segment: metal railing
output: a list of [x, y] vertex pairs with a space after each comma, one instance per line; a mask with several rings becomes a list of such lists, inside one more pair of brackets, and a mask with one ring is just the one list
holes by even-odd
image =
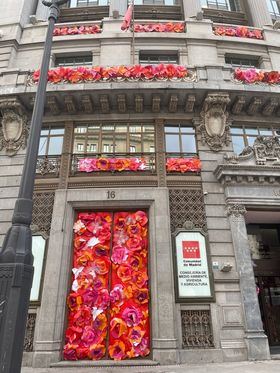
[[59, 176], [60, 169], [61, 157], [60, 155], [48, 155], [44, 156], [38, 156], [37, 160], [36, 171], [36, 175], [44, 176], [48, 176], [57, 177]]

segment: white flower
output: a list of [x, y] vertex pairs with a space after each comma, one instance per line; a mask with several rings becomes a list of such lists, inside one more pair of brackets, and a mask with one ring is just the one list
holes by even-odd
[[95, 237], [92, 237], [88, 242], [86, 246], [89, 247], [93, 247], [97, 245], [99, 243], [100, 243], [99, 239]]
[[76, 222], [75, 223], [73, 227], [75, 233], [79, 232], [81, 229], [85, 228], [85, 227], [84, 223], [80, 220], [79, 220]]
[[93, 307], [92, 311], [93, 321], [95, 321], [95, 320], [98, 316], [100, 314], [104, 311], [103, 310], [96, 308], [98, 307]]

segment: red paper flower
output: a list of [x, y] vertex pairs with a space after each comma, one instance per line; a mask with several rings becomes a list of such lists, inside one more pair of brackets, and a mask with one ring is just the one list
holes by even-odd
[[125, 349], [125, 345], [122, 341], [118, 341], [120, 342], [117, 342], [113, 345], [109, 346], [109, 354], [112, 359], [117, 360], [121, 360], [125, 358], [126, 356]]

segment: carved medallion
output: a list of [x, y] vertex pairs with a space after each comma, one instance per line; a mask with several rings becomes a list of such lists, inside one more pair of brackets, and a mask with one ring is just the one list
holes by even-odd
[[20, 102], [14, 97], [12, 98], [4, 98], [0, 100], [0, 109], [2, 113], [2, 118], [0, 132], [0, 150], [5, 149], [8, 156], [12, 156], [16, 154], [20, 148], [24, 149], [26, 146], [28, 134], [27, 117]]
[[203, 108], [201, 115], [202, 120], [198, 130], [201, 134], [203, 144], [207, 143], [210, 148], [214, 151], [220, 151], [224, 145], [228, 145], [230, 140], [230, 128], [228, 122], [228, 117], [227, 106], [230, 101], [229, 95], [221, 93], [212, 93], [214, 94], [209, 94], [205, 100]]

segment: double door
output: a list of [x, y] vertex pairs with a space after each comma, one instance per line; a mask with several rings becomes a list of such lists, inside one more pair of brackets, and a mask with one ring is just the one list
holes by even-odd
[[147, 356], [150, 352], [149, 288], [148, 283], [148, 214], [143, 211], [124, 211], [120, 212], [100, 211], [91, 211], [87, 212], [79, 212], [74, 225], [73, 254], [73, 263], [71, 285], [71, 289], [67, 298], [68, 314], [68, 323], [65, 334], [65, 343], [63, 351], [65, 360], [80, 360], [89, 359], [93, 360], [108, 359], [120, 360]]

